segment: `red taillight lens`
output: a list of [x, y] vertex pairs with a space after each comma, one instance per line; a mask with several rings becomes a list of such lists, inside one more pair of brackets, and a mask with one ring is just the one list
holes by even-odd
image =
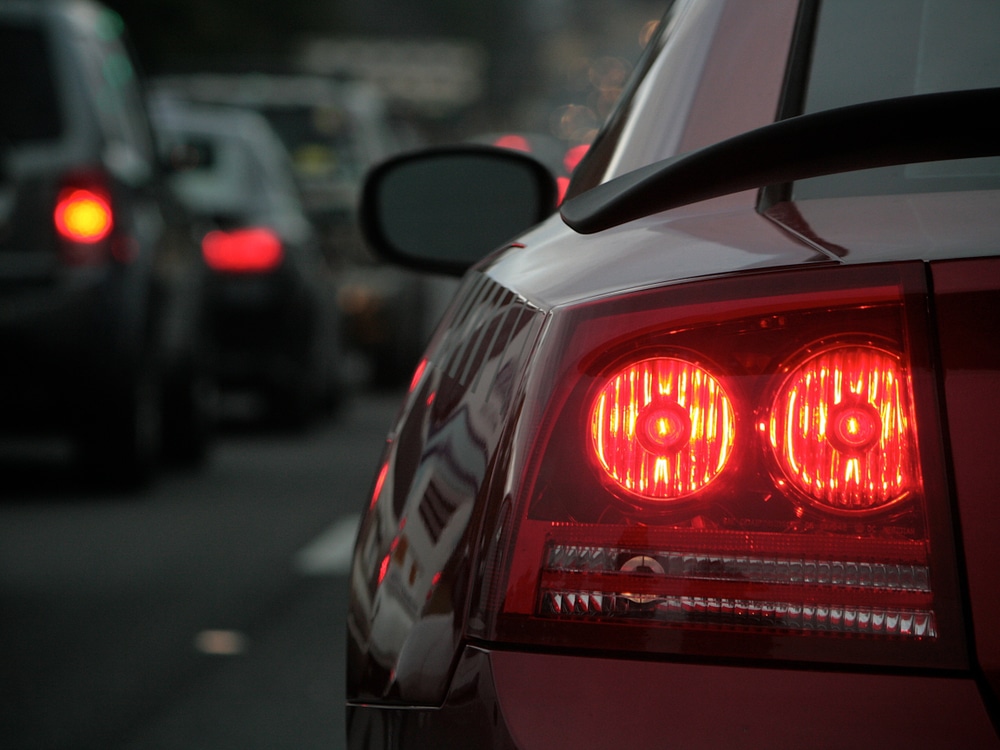
[[54, 221], [57, 229], [62, 236], [69, 241], [83, 243], [98, 243], [109, 235], [113, 226], [113, 217], [110, 202], [106, 194], [92, 190], [77, 188], [67, 188], [60, 193], [54, 213]]
[[216, 271], [231, 273], [258, 273], [272, 271], [279, 267], [283, 261], [284, 251], [280, 238], [271, 230], [264, 228], [251, 228], [231, 231], [216, 230], [209, 233], [202, 240], [203, 256], [209, 268]]
[[628, 366], [613, 375], [599, 392], [591, 408], [591, 431], [593, 452], [607, 476], [622, 489], [640, 499], [658, 502], [677, 500], [703, 489], [723, 470], [732, 453], [735, 431], [732, 403], [719, 381], [698, 365], [675, 358], [650, 358]]
[[822, 510], [855, 513], [878, 511], [904, 499], [920, 485], [915, 459], [915, 433], [906, 372], [897, 355], [871, 346], [841, 346], [821, 351], [796, 368], [783, 383], [771, 409], [768, 430], [769, 440], [782, 471], [802, 497]]
[[924, 269], [918, 264], [808, 270], [679, 286], [555, 310], [527, 390], [518, 443], [502, 531], [486, 530], [485, 571], [483, 595], [472, 608], [471, 636], [539, 645], [702, 655], [777, 657], [798, 660], [959, 667], [965, 660], [948, 497], [927, 330]]
[[66, 174], [57, 193], [52, 215], [53, 224], [59, 240], [59, 251], [61, 260], [66, 266], [81, 267], [101, 266], [113, 259], [126, 263], [134, 257], [135, 245], [133, 237], [117, 228], [110, 178], [103, 170], [83, 168]]

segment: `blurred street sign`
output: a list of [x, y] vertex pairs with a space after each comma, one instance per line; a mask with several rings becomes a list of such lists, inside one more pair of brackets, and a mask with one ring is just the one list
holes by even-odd
[[303, 45], [298, 61], [299, 67], [305, 72], [366, 80], [376, 85], [389, 97], [429, 115], [444, 116], [478, 102], [484, 96], [487, 58], [484, 48], [474, 42], [440, 39], [434, 40], [360, 39], [351, 38], [337, 39], [312, 39]]

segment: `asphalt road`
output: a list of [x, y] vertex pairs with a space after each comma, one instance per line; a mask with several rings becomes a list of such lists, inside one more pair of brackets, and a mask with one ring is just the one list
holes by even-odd
[[208, 466], [196, 473], [169, 472], [143, 494], [124, 496], [82, 492], [59, 445], [0, 444], [0, 748], [58, 750], [283, 748], [335, 750], [344, 746], [343, 706], [345, 574], [358, 513], [363, 507], [386, 431], [396, 412], [401, 393], [357, 393], [336, 418], [300, 435], [244, 429], [224, 432]]

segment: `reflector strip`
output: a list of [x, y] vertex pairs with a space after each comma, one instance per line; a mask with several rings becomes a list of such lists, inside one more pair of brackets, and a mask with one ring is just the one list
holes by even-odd
[[[866, 561], [751, 555], [549, 542], [540, 578], [537, 611], [541, 617], [640, 619], [679, 624], [696, 621], [701, 625], [755, 627], [930, 638], [937, 636], [928, 565], [909, 561]], [[753, 547], [762, 540], [748, 535], [730, 535], [730, 541]], [[900, 552], [891, 545], [885, 551]]]
[[[732, 580], [779, 584], [807, 584], [831, 586], [846, 586], [896, 591], [930, 592], [928, 567], [924, 565], [805, 559], [772, 559], [761, 557], [718, 555], [699, 553], [658, 551], [641, 554], [658, 566], [656, 572], [666, 576], [703, 580]], [[638, 556], [635, 552], [612, 548], [554, 545], [548, 550], [548, 569], [569, 572], [619, 572], [628, 561]]]
[[809, 604], [769, 601], [688, 596], [667, 596], [641, 601], [634, 596], [596, 592], [542, 591], [541, 614], [550, 616], [607, 617], [625, 617], [666, 622], [749, 626], [764, 628], [926, 638], [938, 637], [933, 613], [925, 610]]
[[871, 587], [866, 589], [820, 584], [775, 584], [749, 580], [693, 579], [653, 574], [609, 573], [571, 573], [544, 571], [540, 585], [543, 590], [558, 590], [597, 591], [644, 599], [681, 595], [696, 595], [714, 598], [789, 601], [820, 605], [838, 602], [856, 607], [892, 606], [910, 609], [928, 607], [932, 601], [929, 593]]

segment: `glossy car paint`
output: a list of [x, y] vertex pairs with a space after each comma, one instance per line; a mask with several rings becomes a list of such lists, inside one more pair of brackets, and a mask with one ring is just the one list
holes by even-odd
[[[469, 274], [425, 355], [388, 441], [356, 547], [349, 618], [348, 731], [350, 746], [608, 747], [625, 742], [638, 747], [777, 746], [861, 742], [889, 746], [997, 747], [995, 715], [1000, 654], [994, 536], [998, 519], [989, 504], [998, 476], [990, 438], [1000, 412], [995, 347], [982, 344], [995, 339], [1000, 263], [990, 258], [1000, 242], [995, 193], [782, 202], [758, 213], [758, 191], [748, 191], [661, 213], [592, 235], [577, 235], [554, 216]], [[576, 307], [620, 294], [726, 275], [751, 291], [771, 270], [925, 260], [927, 300], [940, 350], [941, 450], [950, 462], [965, 583], [956, 593], [969, 621], [952, 635], [959, 646], [945, 669], [881, 668], [775, 661], [779, 647], [716, 659], [603, 653], [600, 643], [543, 648], [495, 642], [481, 614], [491, 608], [495, 576], [504, 575], [506, 540], [489, 535], [509, 513], [525, 466], [536, 397], [539, 365], [563, 354], [554, 348], [559, 321]], [[577, 191], [650, 163], [775, 120], [798, 4], [679, 3], [671, 22], [692, 32], [673, 34], [619, 119], [628, 133], [581, 167]], [[687, 87], [665, 87], [665, 79], [679, 66], [702, 71]]]

